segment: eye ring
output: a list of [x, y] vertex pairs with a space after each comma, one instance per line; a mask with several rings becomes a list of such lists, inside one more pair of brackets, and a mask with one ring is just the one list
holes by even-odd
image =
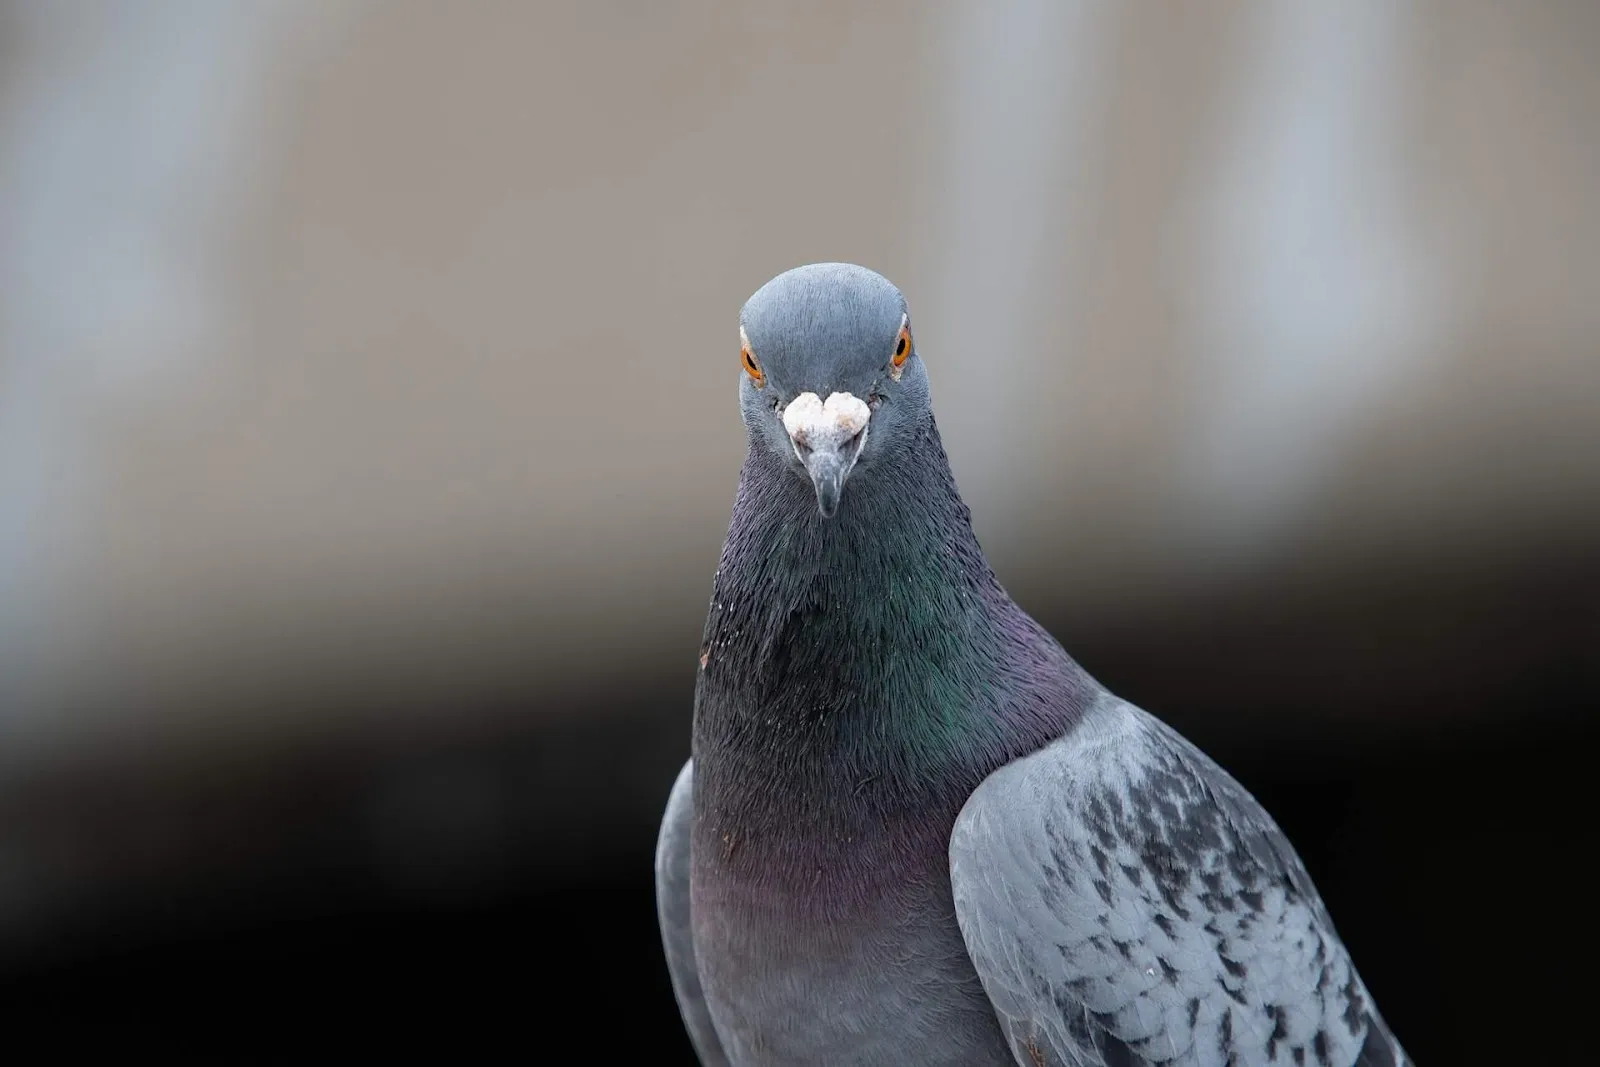
[[764, 373], [755, 360], [753, 355], [748, 347], [741, 347], [741, 360], [743, 368], [758, 388], [763, 387], [765, 380]]
[[751, 346], [742, 325], [740, 329], [741, 349], [741, 361], [743, 369], [751, 379], [757, 388], [763, 388], [765, 384], [765, 374], [755, 357]]
[[892, 377], [897, 381], [901, 375], [903, 367], [915, 348], [907, 319], [903, 318], [891, 360], [890, 372]]

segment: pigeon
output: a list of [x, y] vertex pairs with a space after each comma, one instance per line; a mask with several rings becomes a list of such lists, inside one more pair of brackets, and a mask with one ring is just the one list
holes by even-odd
[[658, 917], [673, 989], [692, 1043], [705, 1067], [1258, 1065], [1396, 1067], [1410, 1062], [1378, 1012], [1298, 855], [1263, 807], [1218, 765], [1162, 721], [1105, 690], [1003, 590], [982, 553], [943, 449], [903, 294], [882, 275], [853, 264], [818, 263], [783, 272], [754, 292], [740, 313], [740, 400], [748, 446], [700, 648], [690, 756], [670, 791], [655, 852]]

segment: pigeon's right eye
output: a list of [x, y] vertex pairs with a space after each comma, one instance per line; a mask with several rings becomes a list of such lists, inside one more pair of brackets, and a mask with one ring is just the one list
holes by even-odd
[[744, 369], [757, 387], [763, 387], [765, 382], [764, 373], [754, 356], [749, 345], [745, 343], [741, 348], [741, 361]]

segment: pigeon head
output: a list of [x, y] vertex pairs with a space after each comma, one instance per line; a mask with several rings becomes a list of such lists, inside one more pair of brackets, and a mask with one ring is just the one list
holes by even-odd
[[885, 277], [865, 268], [840, 262], [801, 266], [776, 276], [754, 293], [741, 311], [741, 406], [752, 449], [761, 448], [814, 486], [819, 511], [825, 519], [836, 515], [846, 485], [871, 481], [876, 470], [892, 470], [896, 455], [907, 449], [931, 416], [927, 380], [913, 342], [905, 297]]

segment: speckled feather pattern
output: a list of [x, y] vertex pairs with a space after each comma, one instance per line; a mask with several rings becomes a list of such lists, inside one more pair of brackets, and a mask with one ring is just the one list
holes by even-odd
[[1383, 1025], [1305, 870], [1276, 825], [1228, 774], [1163, 724], [1123, 701], [1107, 696], [1068, 737], [991, 775], [966, 805], [951, 836], [951, 873], [959, 920], [979, 973], [1023, 1062], [1046, 1064], [1279, 1064], [1309, 1067], [1396, 1065], [1405, 1059]]

